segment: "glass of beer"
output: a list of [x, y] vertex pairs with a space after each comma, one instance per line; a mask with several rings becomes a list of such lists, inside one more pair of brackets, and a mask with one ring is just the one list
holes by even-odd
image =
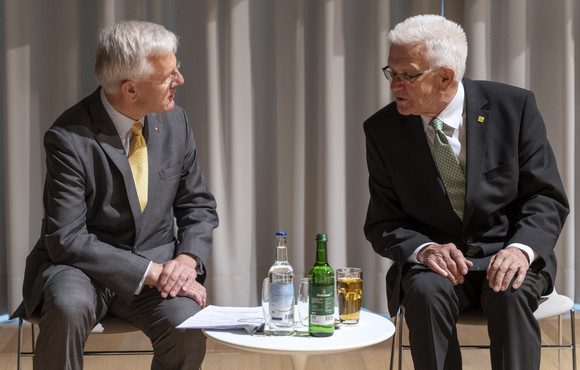
[[357, 324], [359, 321], [362, 297], [362, 280], [363, 276], [361, 268], [350, 267], [336, 269], [336, 273], [338, 309], [340, 321], [344, 324]]

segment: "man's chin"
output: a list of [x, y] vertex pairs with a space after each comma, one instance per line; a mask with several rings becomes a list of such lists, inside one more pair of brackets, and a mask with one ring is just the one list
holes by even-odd
[[155, 112], [158, 113], [163, 113], [171, 111], [174, 108], [175, 104], [173, 100], [168, 103], [169, 104], [164, 105], [162, 109], [161, 108], [159, 112]]
[[399, 104], [397, 104], [397, 108], [398, 112], [402, 115], [408, 115], [412, 114], [412, 112], [409, 108]]

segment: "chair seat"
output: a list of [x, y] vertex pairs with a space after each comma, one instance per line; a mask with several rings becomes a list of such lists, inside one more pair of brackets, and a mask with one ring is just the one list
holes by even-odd
[[91, 332], [91, 333], [96, 334], [111, 334], [124, 333], [138, 331], [140, 330], [130, 323], [114, 316], [108, 315], [95, 326]]
[[[560, 295], [554, 290], [552, 293], [542, 298], [538, 308], [534, 313], [535, 319], [540, 320], [568, 313], [574, 306], [574, 302], [568, 296]], [[469, 325], [487, 325], [487, 320], [480, 308], [473, 308], [462, 312], [458, 320], [458, 324]]]
[[559, 315], [564, 314], [570, 311], [574, 308], [574, 304], [573, 300], [566, 296], [560, 295], [554, 290], [550, 295], [542, 297], [543, 301], [540, 304], [538, 308], [534, 313], [535, 319], [540, 320]]
[[[130, 323], [119, 318], [111, 315], [107, 315], [92, 329], [91, 334], [115, 334], [133, 332], [140, 330]], [[25, 320], [31, 324], [38, 325], [39, 320], [39, 316], [33, 316]]]

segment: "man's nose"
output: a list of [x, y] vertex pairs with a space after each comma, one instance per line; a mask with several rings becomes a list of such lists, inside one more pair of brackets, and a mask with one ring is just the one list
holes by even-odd
[[390, 85], [391, 91], [398, 91], [403, 89], [404, 88], [404, 84], [402, 83], [398, 77], [394, 77], [391, 82], [391, 87]]

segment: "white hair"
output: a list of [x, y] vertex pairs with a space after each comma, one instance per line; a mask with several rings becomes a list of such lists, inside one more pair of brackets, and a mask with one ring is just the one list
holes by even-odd
[[145, 79], [154, 72], [149, 57], [162, 56], [171, 53], [176, 54], [178, 43], [177, 36], [160, 25], [154, 23], [141, 21], [124, 21], [105, 27], [100, 31], [96, 49], [95, 76], [106, 92], [113, 92], [126, 80]]
[[441, 16], [428, 14], [430, 15], [419, 15], [408, 18], [394, 27], [388, 34], [388, 41], [395, 45], [404, 45], [423, 44], [426, 48], [426, 53], [425, 57], [431, 68], [442, 67], [450, 67], [454, 69], [455, 73], [454, 81], [460, 82], [465, 72], [468, 47], [466, 35], [464, 31], [460, 25]]

